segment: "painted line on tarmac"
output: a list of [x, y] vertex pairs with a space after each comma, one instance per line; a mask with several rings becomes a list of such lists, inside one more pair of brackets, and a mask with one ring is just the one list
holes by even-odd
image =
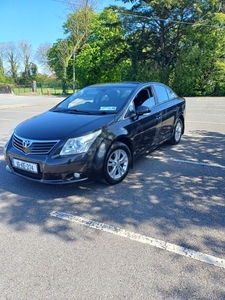
[[205, 124], [209, 124], [220, 125], [224, 125], [225, 123], [223, 122], [214, 122], [200, 121], [186, 121], [186, 123], [192, 123]]
[[0, 160], [4, 160], [4, 156], [2, 155], [0, 155]]
[[[201, 102], [205, 101], [206, 102], [211, 101], [209, 102], [214, 101], [212, 102], [219, 101], [223, 101], [224, 103], [225, 99], [225, 98], [221, 96], [222, 97], [198, 97], [197, 96], [196, 101], [201, 101]], [[215, 98], [214, 99], [214, 100], [211, 99]]]
[[146, 236], [138, 234], [134, 232], [129, 231], [103, 223], [98, 222], [93, 220], [87, 219], [62, 212], [57, 212], [55, 211], [50, 213], [51, 216], [57, 218], [72, 222], [74, 222], [94, 229], [99, 230], [106, 232], [135, 241], [146, 244], [180, 255], [190, 258], [212, 265], [222, 268], [225, 268], [225, 260], [217, 257], [206, 254], [190, 249], [177, 245], [173, 244]]
[[221, 136], [206, 135], [202, 135], [197, 133], [198, 134], [192, 133], [186, 133], [185, 132], [184, 137], [190, 137], [194, 139], [201, 138], [210, 138], [217, 139], [221, 139], [223, 143], [223, 139], [225, 142], [225, 138]]
[[225, 169], [225, 166], [224, 165], [208, 163], [192, 161], [179, 159], [169, 158], [164, 158], [156, 156], [151, 156], [151, 158], [156, 159], [163, 161], [167, 161], [170, 160], [176, 162], [188, 164], [192, 164], [197, 165], [208, 167], [214, 167], [218, 168]]
[[198, 165], [209, 167], [213, 167], [225, 169], [225, 166], [218, 164], [212, 164], [208, 163], [198, 162], [183, 160], [175, 159], [171, 158], [171, 160], [176, 162], [183, 163]]

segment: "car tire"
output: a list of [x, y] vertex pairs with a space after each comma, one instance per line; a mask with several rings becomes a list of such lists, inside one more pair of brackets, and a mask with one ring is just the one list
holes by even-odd
[[124, 180], [124, 179], [127, 175], [129, 171], [131, 163], [131, 152], [129, 148], [126, 144], [119, 142], [115, 142], [111, 147], [106, 156], [106, 158], [104, 164], [104, 178], [103, 182], [107, 184], [112, 185], [117, 184]]
[[175, 124], [175, 125], [172, 138], [168, 141], [171, 145], [175, 145], [179, 143], [180, 142], [183, 131], [183, 121], [179, 118], [178, 118]]

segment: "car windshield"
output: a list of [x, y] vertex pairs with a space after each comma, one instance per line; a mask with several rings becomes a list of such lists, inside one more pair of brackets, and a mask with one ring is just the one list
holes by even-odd
[[54, 108], [54, 111], [60, 112], [77, 113], [105, 114], [106, 113], [116, 113], [123, 107], [132, 91], [133, 91], [133, 87], [127, 86], [100, 86], [96, 87], [92, 86], [93, 87], [87, 87], [70, 96]]

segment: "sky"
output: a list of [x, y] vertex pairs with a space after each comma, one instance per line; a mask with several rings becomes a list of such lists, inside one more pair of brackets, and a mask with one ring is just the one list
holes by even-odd
[[[46, 42], [55, 43], [57, 39], [65, 37], [63, 33], [62, 25], [66, 20], [66, 15], [69, 13], [68, 8], [62, 1], [64, 0], [0, 0], [0, 43], [14, 42], [17, 43], [23, 40], [27, 41], [32, 47], [33, 51], [36, 51], [40, 45]], [[114, 4], [120, 6], [125, 6], [122, 1], [103, 0], [98, 3], [102, 3], [99, 7], [99, 11], [111, 4]]]

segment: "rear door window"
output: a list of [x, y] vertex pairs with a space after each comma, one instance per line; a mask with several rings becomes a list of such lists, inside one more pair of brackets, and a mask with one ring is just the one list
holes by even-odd
[[166, 89], [169, 99], [173, 99], [177, 97], [177, 96], [171, 89], [167, 88]]
[[169, 100], [169, 97], [165, 87], [162, 85], [154, 85], [154, 87], [159, 103], [162, 103]]

